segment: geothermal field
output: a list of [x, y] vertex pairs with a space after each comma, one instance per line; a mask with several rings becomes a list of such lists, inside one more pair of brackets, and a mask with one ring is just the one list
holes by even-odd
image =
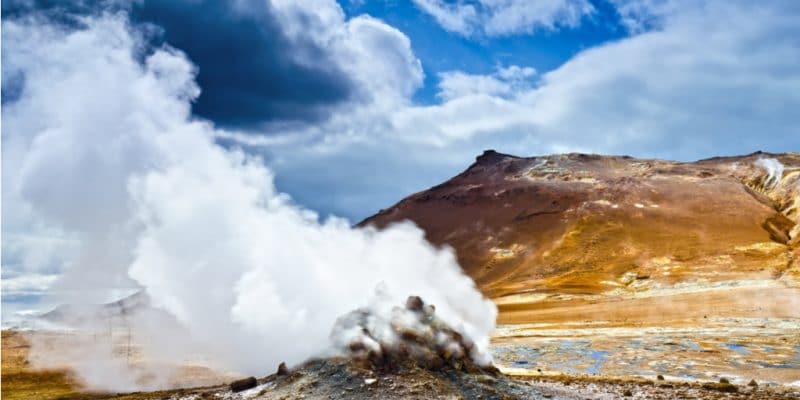
[[[183, 321], [144, 290], [106, 304], [63, 305], [3, 333], [2, 397], [12, 399], [67, 398], [170, 399], [410, 398], [561, 399], [705, 399], [728, 398], [767, 399], [800, 398], [800, 157], [795, 153], [716, 158], [689, 163], [581, 154], [570, 154], [523, 158], [487, 151], [461, 174], [431, 189], [414, 194], [360, 223], [355, 229], [379, 236], [409, 227], [392, 223], [411, 220], [430, 243], [454, 250], [430, 255], [444, 263], [408, 273], [437, 274], [430, 286], [408, 283], [422, 295], [401, 298], [380, 287], [369, 303], [338, 314], [323, 330], [325, 346], [309, 347], [310, 357], [256, 343], [252, 345], [268, 362], [241, 363], [250, 347], [233, 344], [212, 348]], [[466, 278], [450, 268], [455, 260], [491, 304], [473, 296]], [[435, 282], [467, 285], [452, 292], [437, 292]], [[487, 330], [484, 317], [496, 309], [496, 327]], [[269, 334], [292, 347], [284, 331]], [[245, 340], [248, 332], [234, 332]]]
[[800, 400], [800, 0], [0, 0], [0, 400], [399, 400], [403, 399], [472, 400]]
[[522, 159], [488, 151], [462, 174], [428, 191], [417, 193], [365, 222], [381, 225], [409, 217], [423, 228], [432, 242], [453, 245], [465, 269], [499, 307], [498, 326], [491, 339], [496, 365], [506, 373], [527, 376], [554, 372], [586, 375], [658, 377], [680, 381], [726, 379], [743, 385], [752, 380], [797, 386], [800, 362], [800, 266], [798, 260], [800, 157], [794, 154], [714, 158], [693, 163], [573, 154]]

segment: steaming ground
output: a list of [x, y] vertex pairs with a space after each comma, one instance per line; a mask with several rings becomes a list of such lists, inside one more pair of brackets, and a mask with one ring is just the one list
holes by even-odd
[[[126, 315], [124, 325], [138, 341], [140, 356], [147, 360], [202, 358], [221, 370], [256, 374], [273, 368], [282, 360], [293, 366], [309, 357], [331, 352], [329, 333], [338, 316], [364, 306], [379, 314], [415, 293], [436, 304], [439, 317], [475, 343], [475, 357], [488, 357], [487, 348], [497, 310], [462, 272], [451, 249], [434, 247], [425, 241], [422, 231], [409, 222], [383, 230], [351, 229], [347, 221], [333, 217], [323, 221], [275, 190], [272, 174], [260, 160], [214, 143], [219, 133], [210, 123], [190, 117], [190, 103], [201, 92], [194, 81], [196, 69], [179, 50], [167, 47], [142, 55], [142, 39], [119, 14], [82, 20], [77, 28], [33, 17], [3, 22], [4, 68], [25, 76], [25, 84], [18, 100], [3, 106], [4, 171], [20, 171], [3, 176], [3, 198], [21, 209], [13, 217], [76, 239], [77, 247], [56, 287], [63, 304], [86, 304], [83, 294], [115, 287], [141, 287], [156, 312]], [[69, 366], [87, 388], [116, 391], [152, 389], [170, 386], [158, 377], [169, 376], [176, 365], [157, 362], [133, 368], [113, 353], [113, 345], [80, 340], [66, 357], [59, 357], [33, 342], [32, 358], [40, 368]], [[74, 327], [79, 334], [95, 337], [109, 329], [106, 317], [90, 315]], [[162, 324], [166, 314], [173, 322]]]

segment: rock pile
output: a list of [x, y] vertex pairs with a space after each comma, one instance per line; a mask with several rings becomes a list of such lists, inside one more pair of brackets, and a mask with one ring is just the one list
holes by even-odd
[[395, 306], [386, 316], [367, 307], [353, 311], [339, 318], [335, 324], [331, 336], [333, 340], [345, 354], [373, 369], [398, 369], [418, 367], [431, 370], [449, 369], [470, 372], [495, 372], [496, 368], [491, 365], [481, 365], [473, 361], [479, 359], [476, 348], [471, 340], [447, 325], [435, 315], [435, 306], [426, 303], [418, 296], [409, 296], [404, 307]]

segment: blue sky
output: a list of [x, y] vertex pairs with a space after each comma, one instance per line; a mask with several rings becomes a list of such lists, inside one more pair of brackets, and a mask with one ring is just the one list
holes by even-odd
[[424, 104], [437, 103], [437, 73], [454, 70], [459, 70], [475, 74], [489, 74], [499, 65], [527, 65], [544, 72], [554, 69], [583, 49], [627, 36], [626, 28], [620, 24], [620, 16], [610, 4], [604, 1], [592, 2], [597, 12], [587, 17], [585, 22], [574, 28], [545, 31], [536, 34], [514, 35], [502, 37], [465, 37], [447, 31], [438, 24], [434, 18], [409, 1], [382, 1], [360, 2], [342, 1], [343, 10], [351, 17], [364, 13], [380, 18], [400, 30], [411, 39], [414, 52], [420, 59], [426, 75], [425, 86], [417, 91], [414, 100]]
[[[3, 302], [19, 298], [21, 304], [65, 284], [62, 272], [86, 261], [80, 257], [88, 243], [110, 250], [101, 255], [109, 262], [131, 252], [136, 234], [128, 206], [143, 201], [130, 192], [144, 173], [158, 171], [176, 159], [192, 158], [183, 148], [163, 149], [158, 134], [186, 124], [210, 137], [233, 158], [255, 162], [267, 169], [276, 188], [294, 203], [325, 218], [334, 214], [354, 223], [417, 191], [433, 186], [465, 169], [486, 148], [523, 156], [576, 151], [688, 160], [761, 151], [800, 151], [800, 3], [793, 0], [471, 0], [346, 1], [322, 0], [241, 0], [233, 2], [205, 0], [81, 1], [18, 0], [3, 2], [2, 100], [3, 104]], [[113, 225], [126, 243], [96, 244]], [[123, 275], [96, 276], [109, 287], [129, 285]]]

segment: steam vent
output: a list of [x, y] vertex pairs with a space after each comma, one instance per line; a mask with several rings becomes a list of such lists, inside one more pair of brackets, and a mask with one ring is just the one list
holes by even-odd
[[346, 340], [345, 352], [349, 357], [359, 361], [366, 366], [378, 370], [387, 370], [409, 368], [422, 368], [431, 370], [450, 369], [457, 371], [494, 373], [498, 371], [488, 363], [480, 365], [476, 362], [481, 356], [470, 339], [457, 332], [435, 316], [435, 306], [426, 303], [418, 296], [410, 296], [404, 307], [394, 307], [388, 321], [366, 309], [356, 310], [340, 318], [334, 327], [332, 335], [335, 341]]

